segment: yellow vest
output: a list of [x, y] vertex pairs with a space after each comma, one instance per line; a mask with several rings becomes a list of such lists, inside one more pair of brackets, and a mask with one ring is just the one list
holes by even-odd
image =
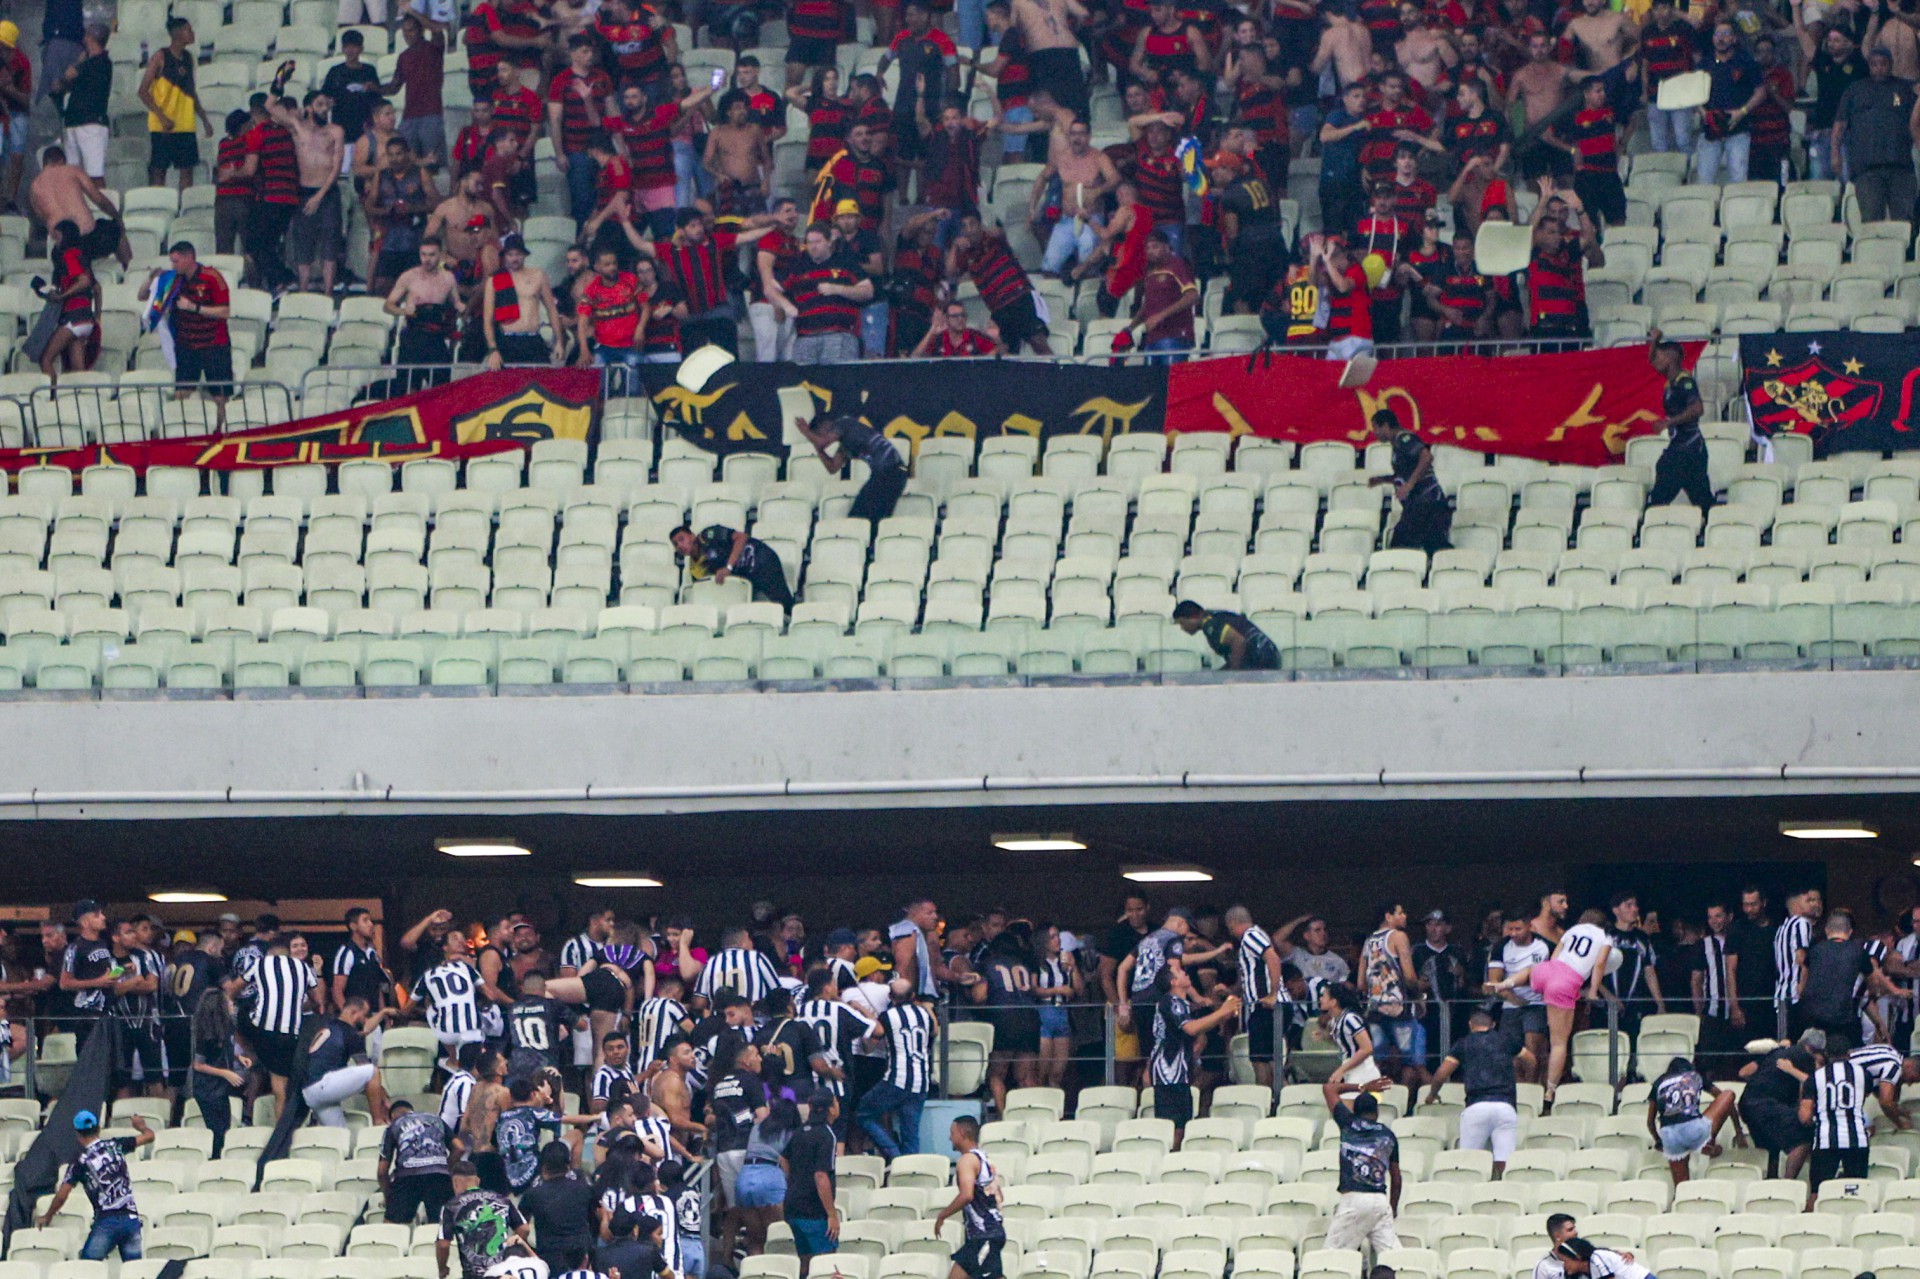
[[176, 84], [162, 74], [155, 77], [151, 87], [151, 96], [172, 121], [172, 128], [164, 128], [158, 116], [150, 111], [148, 115], [148, 130], [155, 133], [193, 134], [197, 122], [193, 99]]

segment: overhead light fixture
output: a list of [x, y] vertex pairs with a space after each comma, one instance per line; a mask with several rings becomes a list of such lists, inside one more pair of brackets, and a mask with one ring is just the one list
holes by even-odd
[[1136, 883], [1188, 883], [1213, 881], [1214, 876], [1210, 870], [1195, 864], [1167, 864], [1124, 867], [1122, 871], [1123, 877]]
[[444, 838], [435, 841], [437, 849], [447, 855], [459, 858], [489, 858], [530, 856], [530, 849], [509, 839], [497, 838]]
[[994, 847], [1011, 852], [1050, 852], [1083, 851], [1089, 846], [1071, 832], [1044, 833], [1033, 833], [994, 834], [990, 839]]
[[653, 875], [644, 873], [598, 872], [583, 872], [573, 875], [573, 881], [576, 885], [595, 888], [618, 888], [635, 889], [664, 887], [663, 881]]
[[1880, 832], [1876, 825], [1857, 819], [1839, 819], [1818, 821], [1782, 821], [1779, 825], [1780, 833], [1786, 837], [1805, 840], [1837, 840], [1877, 838]]
[[180, 904], [223, 903], [229, 900], [226, 894], [207, 888], [156, 889], [148, 894], [148, 899], [153, 902], [163, 904]]

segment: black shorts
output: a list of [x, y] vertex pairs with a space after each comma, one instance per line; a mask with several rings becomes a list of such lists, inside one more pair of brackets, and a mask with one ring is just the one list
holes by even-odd
[[166, 1078], [166, 1055], [158, 1028], [150, 1025], [126, 1025], [121, 1036], [120, 1055], [116, 1070], [116, 1082], [124, 1086], [136, 1084], [148, 1085], [165, 1082]]
[[965, 1272], [972, 1279], [1001, 1279], [1003, 1272], [1001, 1255], [1006, 1240], [1002, 1237], [989, 1239], [967, 1239], [952, 1255], [952, 1264]]
[[1866, 1179], [1869, 1169], [1869, 1151], [1865, 1148], [1843, 1150], [1815, 1149], [1811, 1154], [1808, 1164], [1810, 1188], [1816, 1190], [1826, 1181], [1835, 1178]]
[[525, 333], [517, 334], [500, 332], [498, 336], [499, 350], [505, 364], [545, 365], [550, 362], [551, 352], [545, 339], [538, 333]]
[[179, 169], [190, 170], [198, 166], [200, 159], [196, 133], [190, 131], [173, 133], [150, 132], [150, 151], [149, 170]]
[[1536, 1034], [1544, 1037], [1548, 1035], [1548, 1023], [1545, 1005], [1529, 1005], [1524, 1007], [1507, 1007], [1501, 1010], [1499, 1027], [1504, 1040], [1514, 1052], [1525, 1046], [1525, 1035]]
[[81, 246], [83, 252], [90, 261], [115, 254], [122, 238], [121, 222], [111, 218], [99, 218], [94, 227], [82, 237]]
[[1016, 301], [991, 313], [994, 322], [1000, 330], [1002, 339], [1010, 352], [1017, 352], [1022, 345], [1036, 336], [1044, 336], [1047, 330], [1040, 323], [1031, 291]]
[[614, 1013], [624, 1011], [628, 990], [608, 968], [598, 967], [582, 976], [583, 988], [588, 1000], [588, 1007], [594, 1011]]
[[285, 1034], [254, 1027], [252, 1039], [256, 1052], [256, 1065], [273, 1075], [286, 1077], [291, 1074], [299, 1041], [297, 1036]]
[[1037, 1007], [1009, 1007], [989, 1010], [989, 1019], [995, 1030], [993, 1046], [994, 1052], [1020, 1055], [1031, 1055], [1037, 1053], [1039, 1045], [1039, 1011]]
[[808, 37], [790, 37], [786, 53], [786, 63], [812, 67], [835, 66], [837, 57], [837, 43], [831, 40]]
[[1154, 1117], [1172, 1122], [1177, 1129], [1184, 1127], [1193, 1117], [1193, 1098], [1190, 1085], [1184, 1084], [1154, 1084]]
[[425, 1208], [425, 1220], [429, 1223], [438, 1222], [441, 1211], [450, 1200], [453, 1194], [450, 1174], [441, 1173], [395, 1177], [386, 1198], [384, 1220], [389, 1223], [412, 1225], [418, 1209]]
[[231, 347], [222, 347], [202, 349], [189, 348], [176, 343], [176, 389], [190, 389], [204, 381], [206, 395], [225, 398], [233, 393], [233, 373]]
[[1255, 1004], [1246, 1009], [1249, 1058], [1255, 1062], [1273, 1061], [1275, 1055], [1275, 1020], [1280, 1014], [1277, 1009], [1269, 1008]]

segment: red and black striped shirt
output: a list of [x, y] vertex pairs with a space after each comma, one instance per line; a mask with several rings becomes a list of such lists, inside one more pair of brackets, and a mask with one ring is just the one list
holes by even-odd
[[894, 261], [894, 276], [896, 280], [911, 281], [911, 288], [904, 298], [896, 298], [893, 303], [896, 312], [910, 312], [925, 318], [930, 316], [938, 298], [938, 291], [944, 277], [944, 260], [937, 247], [930, 243], [924, 248], [912, 244], [903, 236], [897, 240]]
[[1423, 134], [1429, 134], [1435, 126], [1432, 117], [1422, 108], [1407, 103], [1397, 108], [1380, 108], [1367, 116], [1370, 129], [1363, 144], [1360, 159], [1369, 182], [1385, 181], [1391, 178], [1394, 166], [1394, 152], [1402, 143], [1393, 135], [1401, 129]]
[[1164, 82], [1169, 74], [1177, 70], [1191, 73], [1197, 71], [1197, 58], [1186, 28], [1184, 23], [1173, 32], [1166, 32], [1154, 26], [1146, 30], [1143, 54], [1148, 67]]
[[633, 186], [638, 189], [656, 189], [673, 185], [675, 180], [672, 151], [671, 127], [681, 113], [677, 103], [669, 102], [642, 111], [639, 116], [629, 119], [623, 115], [608, 117], [602, 122], [606, 132], [625, 138], [633, 172]]
[[775, 230], [760, 239], [755, 245], [756, 267], [751, 280], [751, 294], [757, 299], [764, 299], [764, 290], [759, 269], [758, 256], [764, 254], [772, 258], [771, 270], [776, 281], [781, 281], [783, 288], [786, 274], [802, 252], [801, 246], [793, 236], [782, 230]]
[[[177, 304], [172, 313], [174, 334], [177, 343], [186, 349], [197, 350], [215, 349], [231, 345], [227, 320], [207, 317], [198, 310], [191, 313], [179, 310]], [[230, 306], [230, 296], [227, 284], [216, 269], [199, 263], [193, 276], [181, 281], [178, 286], [180, 298], [192, 301], [197, 308]]]
[[1350, 264], [1344, 276], [1354, 284], [1345, 294], [1329, 286], [1325, 291], [1328, 308], [1327, 338], [1330, 342], [1350, 337], [1372, 339], [1373, 334], [1371, 301], [1365, 271], [1359, 264]]
[[1171, 150], [1157, 155], [1143, 141], [1136, 150], [1133, 178], [1138, 189], [1140, 203], [1152, 213], [1156, 224], [1177, 225], [1185, 220], [1185, 180], [1179, 157]]
[[1236, 92], [1236, 119], [1252, 126], [1256, 140], [1263, 146], [1285, 146], [1289, 139], [1288, 108], [1284, 93], [1253, 81], [1240, 83]]
[[783, 288], [799, 313], [795, 321], [796, 336], [810, 336], [836, 332], [854, 333], [858, 331], [860, 306], [844, 297], [824, 295], [820, 290], [823, 285], [854, 286], [863, 278], [856, 266], [841, 252], [835, 251], [822, 263], [803, 253], [792, 262], [783, 281]]
[[787, 19], [790, 38], [801, 38], [828, 41], [837, 43], [852, 39], [853, 6], [846, 0], [793, 0], [789, 6]]
[[1449, 272], [1436, 281], [1439, 292], [1438, 304], [1460, 311], [1464, 322], [1458, 325], [1449, 320], [1443, 327], [1443, 336], [1454, 338], [1472, 336], [1480, 318], [1493, 303], [1494, 285], [1490, 277], [1474, 272]]
[[256, 179], [256, 196], [262, 203], [290, 205], [299, 203], [299, 186], [297, 161], [292, 135], [285, 129], [269, 121], [253, 126], [246, 136], [246, 151], [259, 157]]
[[973, 280], [990, 312], [996, 312], [1015, 304], [1032, 293], [1031, 282], [1010, 251], [1004, 238], [996, 234], [987, 234], [965, 260], [965, 268]]
[[809, 123], [807, 158], [809, 164], [817, 168], [845, 148], [846, 136], [852, 122], [853, 108], [850, 99], [829, 97], [816, 93], [809, 96], [806, 107]]
[[725, 281], [726, 267], [731, 261], [738, 242], [737, 233], [714, 230], [697, 244], [678, 237], [656, 246], [657, 261], [669, 281], [683, 291], [691, 315], [700, 316], [725, 304], [730, 300]]
[[647, 327], [642, 346], [643, 355], [681, 353], [680, 319], [667, 308], [684, 300], [675, 285], [662, 283], [650, 294], [642, 294], [642, 309], [648, 312]]
[[1652, 89], [1665, 80], [1693, 69], [1696, 44], [1694, 33], [1685, 22], [1676, 22], [1672, 28], [1663, 32], [1653, 25], [1644, 28], [1640, 37], [1640, 50], [1645, 66], [1644, 82], [1647, 89]]
[[1024, 36], [1018, 29], [1009, 27], [1002, 35], [997, 47], [998, 55], [1004, 59], [996, 84], [996, 97], [1004, 107], [1025, 105], [1028, 99], [1028, 88], [1030, 81], [1030, 70], [1026, 60], [1027, 47]]
[[1617, 119], [1612, 109], [1604, 107], [1597, 109], [1583, 109], [1574, 116], [1568, 136], [1577, 150], [1576, 167], [1578, 172], [1618, 174]]
[[54, 287], [62, 292], [81, 280], [88, 281], [86, 288], [62, 300], [60, 314], [63, 323], [84, 323], [94, 321], [93, 284], [87, 256], [82, 248], [75, 246], [61, 251], [54, 260]]
[[589, 100], [584, 102], [578, 90], [580, 78], [570, 66], [554, 76], [549, 87], [548, 101], [562, 104], [561, 140], [563, 151], [568, 154], [585, 153], [588, 139], [595, 130], [596, 122], [602, 118], [605, 101], [613, 92], [612, 82], [605, 73], [596, 69], [589, 72], [585, 79]]
[[[216, 176], [219, 170], [238, 169], [243, 165], [247, 151], [246, 133], [234, 136], [222, 137], [217, 143]], [[253, 195], [254, 186], [243, 177], [216, 181], [216, 198], [238, 197], [243, 198]]]
[[850, 150], [843, 150], [823, 167], [816, 188], [816, 194], [810, 218], [814, 221], [829, 221], [840, 200], [853, 200], [861, 207], [861, 228], [877, 232], [883, 216], [885, 194], [894, 187], [891, 171], [876, 152], [863, 161]]
[[1449, 147], [1459, 159], [1463, 161], [1474, 156], [1483, 156], [1493, 160], [1502, 145], [1508, 141], [1509, 131], [1505, 118], [1488, 110], [1478, 117], [1458, 116], [1448, 123]]
[[1533, 322], [1570, 322], [1576, 319], [1585, 298], [1581, 251], [1577, 243], [1564, 243], [1560, 249], [1551, 253], [1538, 249], [1534, 250], [1528, 271], [1531, 315]]
[[510, 91], [495, 89], [492, 98], [496, 131], [512, 131], [521, 137], [523, 154], [530, 154], [531, 143], [535, 130], [543, 119], [543, 111], [540, 99], [530, 90], [520, 87]]
[[637, 17], [632, 21], [620, 25], [596, 19], [593, 30], [606, 44], [612, 71], [619, 76], [622, 85], [632, 83], [645, 85], [668, 74], [664, 32], [667, 28], [655, 25], [644, 17]]

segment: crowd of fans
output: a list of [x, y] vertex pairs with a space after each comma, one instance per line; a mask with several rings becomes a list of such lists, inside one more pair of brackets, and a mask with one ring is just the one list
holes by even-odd
[[[704, 1200], [690, 1188], [690, 1168], [711, 1158], [720, 1192], [720, 1260], [758, 1251], [783, 1211], [803, 1255], [833, 1249], [835, 1152], [916, 1153], [923, 1105], [937, 1085], [940, 1025], [977, 1019], [993, 1026], [989, 1100], [1005, 1114], [1009, 1087], [1082, 1087], [1106, 1069], [1154, 1091], [1155, 1114], [1180, 1129], [1196, 1114], [1194, 1094], [1224, 1081], [1230, 1043], [1242, 1033], [1257, 1081], [1272, 1086], [1294, 1049], [1330, 1057], [1325, 1093], [1347, 1143], [1372, 1149], [1378, 1173], [1397, 1159], [1372, 1094], [1398, 1081], [1432, 1101], [1450, 1078], [1467, 1084], [1462, 1146], [1493, 1151], [1496, 1171], [1514, 1149], [1514, 1083], [1567, 1079], [1567, 1036], [1580, 1017], [1634, 1031], [1657, 1012], [1692, 1012], [1699, 1020], [1694, 1060], [1622, 1062], [1654, 1083], [1648, 1119], [1680, 1178], [1729, 1120], [1796, 1170], [1812, 1150], [1817, 1181], [1864, 1161], [1826, 1139], [1852, 1121], [1817, 1082], [1832, 1063], [1865, 1073], [1846, 1105], [1863, 1109], [1869, 1081], [1900, 1126], [1898, 1087], [1920, 1074], [1906, 1058], [1920, 973], [1920, 907], [1886, 936], [1856, 938], [1848, 911], [1826, 912], [1818, 889], [1793, 892], [1778, 916], [1766, 892], [1751, 886], [1692, 918], [1663, 921], [1626, 890], [1575, 916], [1565, 893], [1549, 891], [1455, 929], [1446, 911], [1382, 904], [1371, 928], [1338, 946], [1324, 917], [1304, 913], [1264, 930], [1246, 907], [1155, 910], [1145, 896], [1128, 896], [1113, 922], [1078, 932], [1001, 909], [944, 920], [932, 899], [908, 901], [895, 921], [821, 931], [765, 902], [707, 940], [685, 917], [635, 921], [603, 908], [556, 946], [519, 912], [461, 925], [443, 909], [384, 939], [369, 911], [354, 908], [322, 944], [269, 915], [174, 931], [145, 913], [111, 921], [97, 900], [6, 943], [0, 993], [8, 1002], [13, 1056], [26, 1049], [25, 1024], [86, 1039], [110, 1019], [117, 1035], [116, 1089], [196, 1102], [220, 1154], [234, 1096], [304, 1105], [322, 1125], [346, 1126], [345, 1105], [360, 1094], [386, 1133], [380, 1161], [388, 1221], [440, 1216], [449, 1248], [460, 1252], [476, 1211], [537, 1224], [533, 1243], [551, 1271], [579, 1269], [597, 1248], [646, 1248], [674, 1274], [703, 1273]], [[424, 1023], [440, 1047], [436, 1093], [389, 1096], [374, 1064], [388, 1027]], [[1362, 1240], [1392, 1228], [1391, 1209], [1367, 1200], [1340, 1227]], [[137, 1136], [100, 1151], [78, 1176], [111, 1177], [114, 1154]], [[980, 1136], [970, 1120], [951, 1133], [964, 1164]], [[1740, 1112], [1713, 1079], [1750, 1078]], [[596, 1153], [591, 1185], [576, 1170], [588, 1142]], [[993, 1178], [983, 1153], [967, 1168], [976, 1182]], [[963, 1181], [952, 1211], [964, 1214], [975, 1190]]]
[[[1603, 227], [1623, 221], [1622, 141], [1643, 117], [1653, 151], [1689, 153], [1695, 181], [1850, 177], [1866, 218], [1908, 217], [1914, 200], [1912, 80], [1920, 76], [1920, 18], [1893, 1], [1710, 3], [1502, 0], [1217, 3], [1201, 0], [809, 0], [691, 5], [484, 0], [467, 8], [416, 0], [394, 14], [402, 53], [387, 80], [365, 59], [359, 30], [341, 30], [338, 62], [303, 96], [288, 90], [292, 61], [242, 110], [211, 121], [196, 90], [200, 34], [178, 17], [140, 71], [155, 184], [212, 169], [217, 251], [245, 250], [249, 282], [267, 290], [369, 288], [402, 320], [400, 358], [620, 363], [639, 376], [705, 341], [733, 349], [744, 318], [763, 361], [1049, 352], [1050, 307], [1035, 278], [1099, 279], [1099, 311], [1132, 319], [1117, 347], [1173, 355], [1193, 346], [1202, 281], [1225, 278], [1227, 312], [1259, 314], [1273, 340], [1351, 355], [1378, 341], [1586, 335], [1584, 269], [1604, 263]], [[29, 192], [48, 233], [65, 338], [46, 347], [47, 371], [84, 367], [97, 343], [98, 286], [89, 263], [125, 249], [104, 180], [113, 71], [106, 27], [82, 27], [78, 0], [49, 4], [38, 90], [61, 104], [64, 132]], [[0, 201], [19, 184], [36, 68], [1, 27], [0, 110], [9, 141]], [[578, 235], [558, 278], [525, 262], [521, 234], [543, 183], [554, 185]], [[1524, 273], [1491, 278], [1475, 268], [1471, 239], [1482, 221], [1517, 219], [1532, 194], [1533, 260]], [[687, 71], [674, 24], [705, 46], [749, 49], [771, 18], [786, 21], [785, 65]], [[989, 169], [1020, 159], [1044, 164], [1025, 208], [979, 203]], [[775, 190], [775, 151], [795, 114], [806, 116], [805, 179], [797, 198]], [[347, 201], [358, 201], [372, 241], [364, 283], [342, 269]], [[1661, 109], [1660, 84], [1697, 68], [1712, 82], [1704, 108]], [[446, 57], [463, 44], [474, 107], [463, 124], [445, 106]], [[885, 50], [874, 69], [843, 77], [837, 51], [857, 38], [857, 17]], [[962, 280], [976, 284], [992, 322], [974, 329], [948, 308]], [[1320, 232], [1303, 236], [1281, 213], [1316, 183]], [[154, 313], [219, 318], [222, 300], [179, 311], [160, 288]], [[191, 360], [181, 376], [220, 383], [223, 371]], [[1803, 146], [1789, 128], [1796, 103], [1807, 111]]]

